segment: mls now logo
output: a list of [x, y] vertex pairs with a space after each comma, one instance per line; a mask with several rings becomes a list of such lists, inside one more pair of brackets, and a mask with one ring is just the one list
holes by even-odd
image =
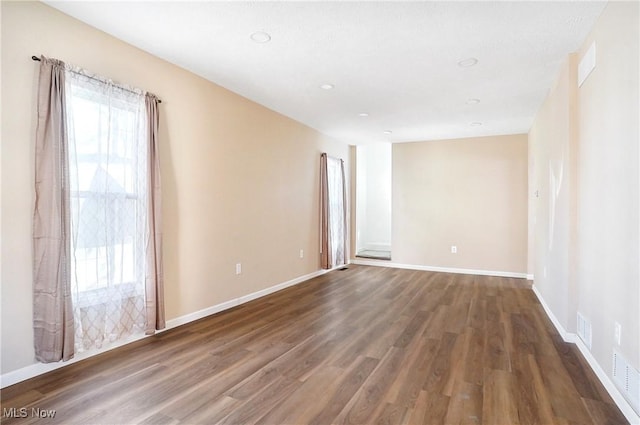
[[30, 411], [26, 408], [18, 408], [14, 407], [12, 408], [3, 408], [3, 417], [10, 418], [20, 418], [33, 417], [45, 419], [46, 418], [54, 418], [56, 414], [56, 410], [48, 410], [37, 408], [32, 408]]

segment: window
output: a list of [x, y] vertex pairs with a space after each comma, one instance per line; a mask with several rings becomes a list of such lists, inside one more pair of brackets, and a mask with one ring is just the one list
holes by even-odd
[[66, 72], [66, 96], [69, 168], [71, 247], [71, 285], [76, 326], [76, 350], [88, 349], [144, 329], [145, 321], [145, 243], [147, 239], [147, 159], [145, 103], [143, 94], [115, 86], [101, 80], [77, 73]]
[[159, 100], [155, 95], [118, 85], [52, 58], [39, 57], [39, 71], [35, 160], [35, 197], [33, 223], [34, 266], [33, 271], [33, 322], [35, 358], [45, 363], [71, 359], [76, 352], [100, 346], [135, 333], [151, 334], [165, 327], [162, 264], [161, 186], [158, 144]]

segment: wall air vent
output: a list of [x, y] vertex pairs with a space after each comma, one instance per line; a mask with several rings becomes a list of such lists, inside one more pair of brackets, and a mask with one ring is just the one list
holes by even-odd
[[591, 350], [592, 342], [592, 335], [591, 324], [589, 320], [587, 320], [585, 316], [578, 312], [577, 315], [577, 333], [580, 338], [584, 343], [589, 350]]
[[618, 351], [614, 350], [613, 355], [613, 379], [615, 384], [629, 403], [636, 413], [640, 415], [640, 372], [631, 365]]

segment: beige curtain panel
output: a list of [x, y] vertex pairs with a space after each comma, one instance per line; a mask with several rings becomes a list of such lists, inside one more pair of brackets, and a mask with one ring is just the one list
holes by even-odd
[[35, 187], [35, 204], [33, 224], [34, 274], [33, 320], [34, 324], [34, 343], [36, 359], [45, 363], [71, 359], [74, 354], [74, 320], [70, 284], [69, 263], [69, 242], [70, 232], [69, 209], [68, 136], [66, 131], [65, 100], [65, 66], [63, 62], [42, 57], [39, 76], [37, 114]]
[[148, 229], [149, 240], [147, 246], [147, 272], [145, 283], [146, 329], [146, 334], [152, 334], [157, 330], [165, 328], [163, 271], [162, 266], [162, 235], [161, 230], [162, 226], [161, 215], [161, 185], [158, 146], [159, 115], [158, 110], [158, 98], [148, 93], [145, 98], [147, 113], [148, 168]]

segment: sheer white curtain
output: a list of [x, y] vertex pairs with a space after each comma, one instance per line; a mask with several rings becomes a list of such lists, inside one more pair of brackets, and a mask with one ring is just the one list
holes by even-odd
[[346, 264], [345, 242], [346, 226], [345, 219], [346, 213], [345, 204], [344, 181], [343, 161], [340, 159], [328, 157], [327, 166], [328, 187], [329, 199], [329, 222], [331, 259], [333, 259], [333, 267]]
[[146, 272], [145, 245], [148, 239], [147, 212], [147, 124], [144, 92], [120, 87], [80, 70], [68, 70], [66, 77], [66, 96], [69, 143], [70, 214], [71, 230], [71, 280], [77, 351], [100, 347], [105, 343], [114, 341], [130, 334], [145, 332], [145, 276]]
[[346, 264], [346, 190], [344, 168], [344, 164], [341, 159], [330, 157], [325, 152], [321, 156], [321, 250], [321, 266], [326, 269]]

